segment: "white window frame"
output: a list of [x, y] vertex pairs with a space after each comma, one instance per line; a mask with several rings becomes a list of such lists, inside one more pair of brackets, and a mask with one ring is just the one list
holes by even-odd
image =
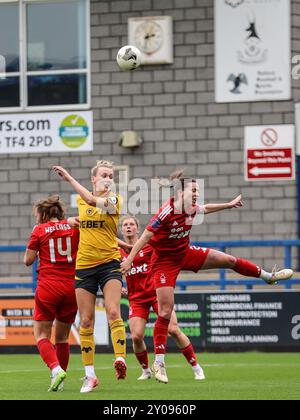
[[[87, 32], [86, 37], [87, 65], [87, 69], [75, 69], [48, 71], [26, 71], [27, 65], [27, 31], [26, 8], [26, 4], [39, 3], [44, 3], [55, 2], [60, 3], [60, 0], [0, 0], [0, 4], [5, 4], [14, 3], [19, 4], [19, 46], [20, 68], [19, 72], [13, 73], [9, 73], [9, 76], [16, 76], [20, 78], [20, 107], [0, 107], [0, 113], [34, 112], [80, 110], [87, 110], [91, 109], [91, 38], [90, 5], [90, 0], [86, 0], [86, 28]], [[56, 105], [54, 106], [28, 106], [28, 85], [27, 80], [28, 76], [53, 75], [57, 74], [86, 74], [87, 80], [87, 104]], [[71, 3], [75, 0], [68, 0]]]

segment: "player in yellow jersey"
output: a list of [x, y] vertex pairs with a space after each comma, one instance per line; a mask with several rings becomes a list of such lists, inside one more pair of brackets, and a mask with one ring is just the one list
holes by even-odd
[[85, 377], [81, 392], [86, 393], [91, 392], [99, 383], [94, 370], [94, 356], [95, 352], [94, 331], [96, 297], [100, 286], [104, 296], [106, 311], [111, 331], [111, 336], [116, 359], [114, 363], [117, 379], [126, 379], [126, 337], [125, 326], [121, 316], [120, 304], [122, 288], [122, 276], [120, 268], [121, 257], [117, 240], [117, 229], [122, 205], [120, 196], [112, 192], [114, 173], [113, 163], [106, 161], [99, 161], [92, 170], [91, 179], [93, 186], [93, 192], [91, 193], [79, 183], [63, 168], [59, 166], [54, 166], [53, 170], [72, 186], [79, 195], [77, 202], [80, 222], [80, 240], [76, 266], [76, 277], [75, 285], [77, 302], [80, 314], [80, 337], [83, 362], [85, 369]]

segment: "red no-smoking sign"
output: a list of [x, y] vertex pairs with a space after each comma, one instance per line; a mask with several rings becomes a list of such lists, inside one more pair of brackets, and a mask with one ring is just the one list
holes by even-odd
[[262, 144], [267, 147], [274, 147], [278, 140], [278, 134], [276, 130], [271, 128], [269, 128], [262, 131], [261, 138]]
[[295, 179], [295, 130], [293, 125], [281, 125], [283, 126], [265, 127], [258, 126], [252, 127], [246, 127], [245, 132], [245, 180], [250, 181], [277, 180], [291, 180]]

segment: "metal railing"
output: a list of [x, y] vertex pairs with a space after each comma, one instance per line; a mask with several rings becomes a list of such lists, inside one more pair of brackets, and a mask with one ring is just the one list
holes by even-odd
[[[215, 249], [226, 253], [228, 248], [247, 248], [269, 247], [284, 248], [284, 264], [285, 268], [292, 268], [292, 249], [296, 247], [300, 249], [300, 240], [279, 240], [261, 241], [233, 241], [211, 242], [193, 242], [192, 245], [202, 247]], [[178, 280], [177, 285], [181, 290], [185, 290], [189, 287], [196, 286], [218, 286], [223, 292], [227, 286], [244, 286], [247, 290], [251, 290], [255, 286], [261, 286], [265, 284], [259, 279], [244, 278], [238, 279], [227, 279], [227, 269], [220, 269], [218, 278], [207, 280]], [[34, 293], [37, 283], [37, 268], [38, 262], [36, 260], [32, 268], [32, 282], [28, 283], [23, 282], [13, 283], [0, 283], [0, 289], [17, 289], [22, 288], [31, 289]], [[25, 246], [0, 246], [0, 252], [25, 252], [26, 248]], [[291, 289], [295, 285], [300, 285], [300, 278], [294, 278], [284, 283], [285, 289]]]

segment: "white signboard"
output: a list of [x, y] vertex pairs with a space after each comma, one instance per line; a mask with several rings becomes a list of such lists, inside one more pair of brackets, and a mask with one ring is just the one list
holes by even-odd
[[85, 152], [93, 150], [93, 113], [90, 111], [76, 112], [40, 113], [14, 114], [0, 114], [0, 154], [27, 153]]
[[247, 181], [267, 181], [286, 180], [290, 181], [295, 179], [295, 129], [294, 125], [276, 125], [274, 126], [253, 126], [245, 128], [245, 177]]
[[216, 102], [234, 102], [276, 100], [287, 100], [291, 98], [291, 9], [290, 0], [215, 0], [215, 31], [216, 65]]

